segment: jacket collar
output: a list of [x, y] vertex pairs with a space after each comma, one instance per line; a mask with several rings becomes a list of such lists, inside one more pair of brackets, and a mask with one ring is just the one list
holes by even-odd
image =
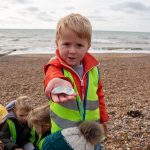
[[[92, 68], [100, 64], [98, 60], [95, 59], [92, 55], [87, 52], [83, 58], [82, 62], [84, 67], [84, 71], [90, 70]], [[56, 51], [56, 55], [61, 64], [63, 64], [67, 65], [62, 59], [60, 55], [58, 48]]]

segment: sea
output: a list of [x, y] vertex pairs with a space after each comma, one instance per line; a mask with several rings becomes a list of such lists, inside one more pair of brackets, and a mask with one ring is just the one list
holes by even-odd
[[[55, 43], [55, 30], [43, 29], [0, 29], [0, 56], [8, 55], [29, 54], [51, 54], [55, 53], [56, 46]], [[92, 38], [92, 44], [90, 49], [89, 52], [96, 53], [150, 53], [150, 32], [135, 32], [113, 31], [93, 31]]]

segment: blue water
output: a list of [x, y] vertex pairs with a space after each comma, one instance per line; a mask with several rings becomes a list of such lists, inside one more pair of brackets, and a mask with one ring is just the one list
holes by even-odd
[[[1, 29], [0, 32], [0, 54], [29, 54], [34, 53], [32, 54], [42, 53], [40, 54], [49, 53], [54, 53], [56, 48], [55, 43], [55, 30], [46, 30], [20, 29]], [[150, 53], [150, 33], [138, 32], [133, 32], [103, 31], [93, 31], [92, 40], [92, 45], [90, 49], [90, 52], [109, 53]]]

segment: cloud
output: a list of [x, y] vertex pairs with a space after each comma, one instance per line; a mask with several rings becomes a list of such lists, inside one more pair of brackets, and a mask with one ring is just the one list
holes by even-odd
[[0, 10], [6, 9], [10, 8], [7, 6], [2, 6], [4, 7], [0, 7]]
[[66, 6], [68, 7], [64, 7], [64, 9], [69, 10], [75, 10], [75, 8], [71, 6]]
[[129, 12], [134, 11], [132, 12], [137, 11], [135, 12], [140, 11], [150, 11], [150, 6], [147, 6], [142, 3], [138, 2], [126, 2], [122, 3], [114, 5], [111, 6], [111, 9], [117, 11], [124, 11]]
[[96, 9], [95, 9], [91, 12], [95, 14], [95, 13], [98, 14], [100, 13], [100, 10]]
[[36, 7], [28, 7], [27, 10], [32, 12], [36, 12], [40, 10]]
[[86, 17], [93, 21], [107, 21], [107, 20], [103, 18], [105, 17], [100, 16], [88, 16]]
[[12, 0], [12, 2], [17, 3], [19, 3], [24, 4], [30, 2], [27, 0]]
[[47, 12], [41, 12], [37, 14], [37, 18], [43, 21], [50, 22], [51, 20], [51, 22], [56, 20], [51, 17], [50, 16]]

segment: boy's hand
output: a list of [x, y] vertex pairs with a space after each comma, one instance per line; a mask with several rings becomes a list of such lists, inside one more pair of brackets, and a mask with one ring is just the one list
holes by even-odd
[[3, 144], [1, 140], [0, 141], [0, 150], [3, 150], [4, 146], [3, 148]]
[[52, 100], [57, 103], [65, 102], [71, 100], [75, 100], [75, 99], [77, 95], [76, 93], [75, 93], [71, 95], [67, 95], [62, 93], [60, 94], [51, 94]]
[[59, 86], [63, 86], [65, 87], [72, 88], [72, 87], [71, 83], [63, 79], [59, 78], [55, 78], [51, 80], [48, 84], [45, 90], [45, 92], [48, 98], [52, 98], [54, 102], [58, 103], [61, 102], [66, 102], [66, 101], [75, 99], [77, 95], [78, 94], [74, 93], [70, 95], [64, 94], [65, 93], [53, 94], [52, 91], [53, 89]]

